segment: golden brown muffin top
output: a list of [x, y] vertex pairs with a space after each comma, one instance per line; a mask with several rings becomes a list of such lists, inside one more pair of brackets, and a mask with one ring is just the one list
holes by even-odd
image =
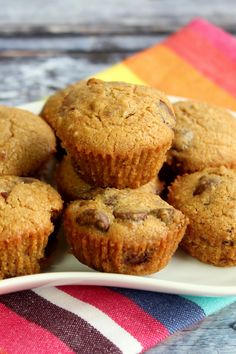
[[58, 121], [60, 120], [60, 116], [59, 113], [64, 99], [69, 92], [74, 88], [80, 85], [81, 85], [82, 80], [81, 82], [76, 82], [62, 89], [57, 91], [47, 99], [40, 114], [41, 117], [56, 131]]
[[[199, 237], [208, 237], [212, 246], [221, 239], [228, 240], [236, 239], [236, 171], [223, 167], [215, 168], [208, 168], [198, 172], [177, 177], [177, 178], [170, 188], [168, 202], [184, 213], [190, 220], [190, 228], [192, 223], [195, 225], [196, 233], [199, 228]], [[204, 230], [204, 235], [202, 235], [202, 230]]]
[[1, 176], [0, 179], [0, 240], [9, 238], [12, 236], [30, 234], [47, 228], [52, 231], [53, 227], [52, 220], [59, 214], [62, 209], [62, 201], [58, 193], [49, 185], [33, 178], [25, 177]]
[[222, 165], [229, 167], [236, 166], [236, 119], [227, 111], [222, 108], [216, 107], [206, 103], [190, 101], [178, 102], [173, 105], [176, 117], [175, 135], [169, 155], [180, 167], [181, 172], [193, 172], [208, 167], [214, 167]]
[[64, 99], [61, 111], [61, 122], [58, 128], [58, 135], [62, 141], [64, 146], [73, 146], [79, 151], [83, 150], [95, 152], [99, 154], [111, 154], [115, 153], [126, 154], [132, 151], [142, 150], [143, 148], [152, 149], [170, 142], [173, 137], [173, 128], [175, 125], [175, 119], [171, 104], [164, 94], [153, 88], [119, 82], [105, 82], [101, 80], [94, 79], [90, 79], [81, 86], [73, 89]]
[[31, 174], [39, 169], [43, 163], [47, 161], [55, 151], [55, 137], [53, 132], [46, 122], [40, 117], [32, 113], [25, 110], [10, 107], [0, 106], [0, 175], [18, 175], [18, 176]]
[[135, 190], [119, 190], [107, 188], [89, 200], [78, 200], [70, 204], [66, 212], [66, 218], [71, 220], [81, 228], [85, 230], [89, 230], [100, 237], [103, 234], [108, 235], [115, 239], [126, 237], [135, 241], [140, 242], [140, 236], [145, 237], [145, 242], [151, 242], [154, 240], [165, 238], [170, 231], [182, 228], [187, 224], [186, 219], [182, 213], [165, 202], [158, 196], [150, 193], [146, 193]]

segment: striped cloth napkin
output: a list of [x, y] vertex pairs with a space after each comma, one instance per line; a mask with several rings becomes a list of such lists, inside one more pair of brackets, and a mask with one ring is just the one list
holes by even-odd
[[[56, 354], [61, 353], [99, 354], [140, 353], [155, 345], [177, 331], [191, 325], [236, 300], [234, 297], [215, 298], [173, 295], [126, 289], [89, 286], [62, 286], [58, 287], [41, 288], [0, 296], [0, 353]], [[236, 41], [233, 37], [214, 26], [201, 19], [197, 19], [160, 44], [135, 55], [95, 76], [107, 80], [122, 80], [131, 82], [148, 84], [158, 88], [170, 95], [174, 95], [200, 99], [236, 110]]]

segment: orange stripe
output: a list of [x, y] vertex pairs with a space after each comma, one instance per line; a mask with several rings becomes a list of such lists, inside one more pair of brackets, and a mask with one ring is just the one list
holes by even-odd
[[164, 44], [191, 64], [198, 70], [211, 79], [234, 96], [236, 96], [236, 62], [232, 60], [221, 51], [215, 47], [205, 38], [200, 34], [191, 30], [190, 28], [185, 28], [169, 38], [162, 44]]
[[135, 55], [125, 60], [124, 63], [126, 65], [138, 75], [141, 79], [145, 81], [150, 85], [162, 90], [170, 95], [174, 95], [197, 99], [236, 110], [236, 99], [222, 88], [218, 86], [199, 72], [192, 66], [168, 48], [163, 45], [158, 45]]

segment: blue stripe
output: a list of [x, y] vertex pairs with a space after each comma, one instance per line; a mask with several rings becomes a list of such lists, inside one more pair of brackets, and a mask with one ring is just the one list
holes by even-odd
[[127, 297], [133, 301], [145, 311], [165, 326], [171, 334], [179, 330], [181, 330], [191, 325], [204, 318], [205, 314], [201, 307], [194, 302], [181, 296], [168, 294], [164, 294], [153, 292], [138, 290], [127, 289], [119, 288], [111, 288], [115, 291]]

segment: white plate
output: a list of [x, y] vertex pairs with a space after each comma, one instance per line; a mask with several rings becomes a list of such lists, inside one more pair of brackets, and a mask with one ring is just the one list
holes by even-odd
[[[68, 253], [66, 244], [61, 233], [60, 242], [57, 246], [56, 250], [50, 260], [50, 265], [46, 268], [44, 273], [7, 279], [0, 281], [0, 294], [39, 287], [71, 284], [72, 285], [89, 285], [112, 286], [170, 293], [209, 296], [225, 296], [236, 295], [236, 267], [220, 268], [202, 263], [178, 250], [166, 268], [159, 272], [148, 276], [134, 276], [118, 274], [100, 273], [93, 270], [77, 261], [75, 257]], [[21, 107], [38, 114], [41, 109], [43, 101], [28, 104]], [[176, 101], [176, 98], [171, 97], [171, 101]]]

